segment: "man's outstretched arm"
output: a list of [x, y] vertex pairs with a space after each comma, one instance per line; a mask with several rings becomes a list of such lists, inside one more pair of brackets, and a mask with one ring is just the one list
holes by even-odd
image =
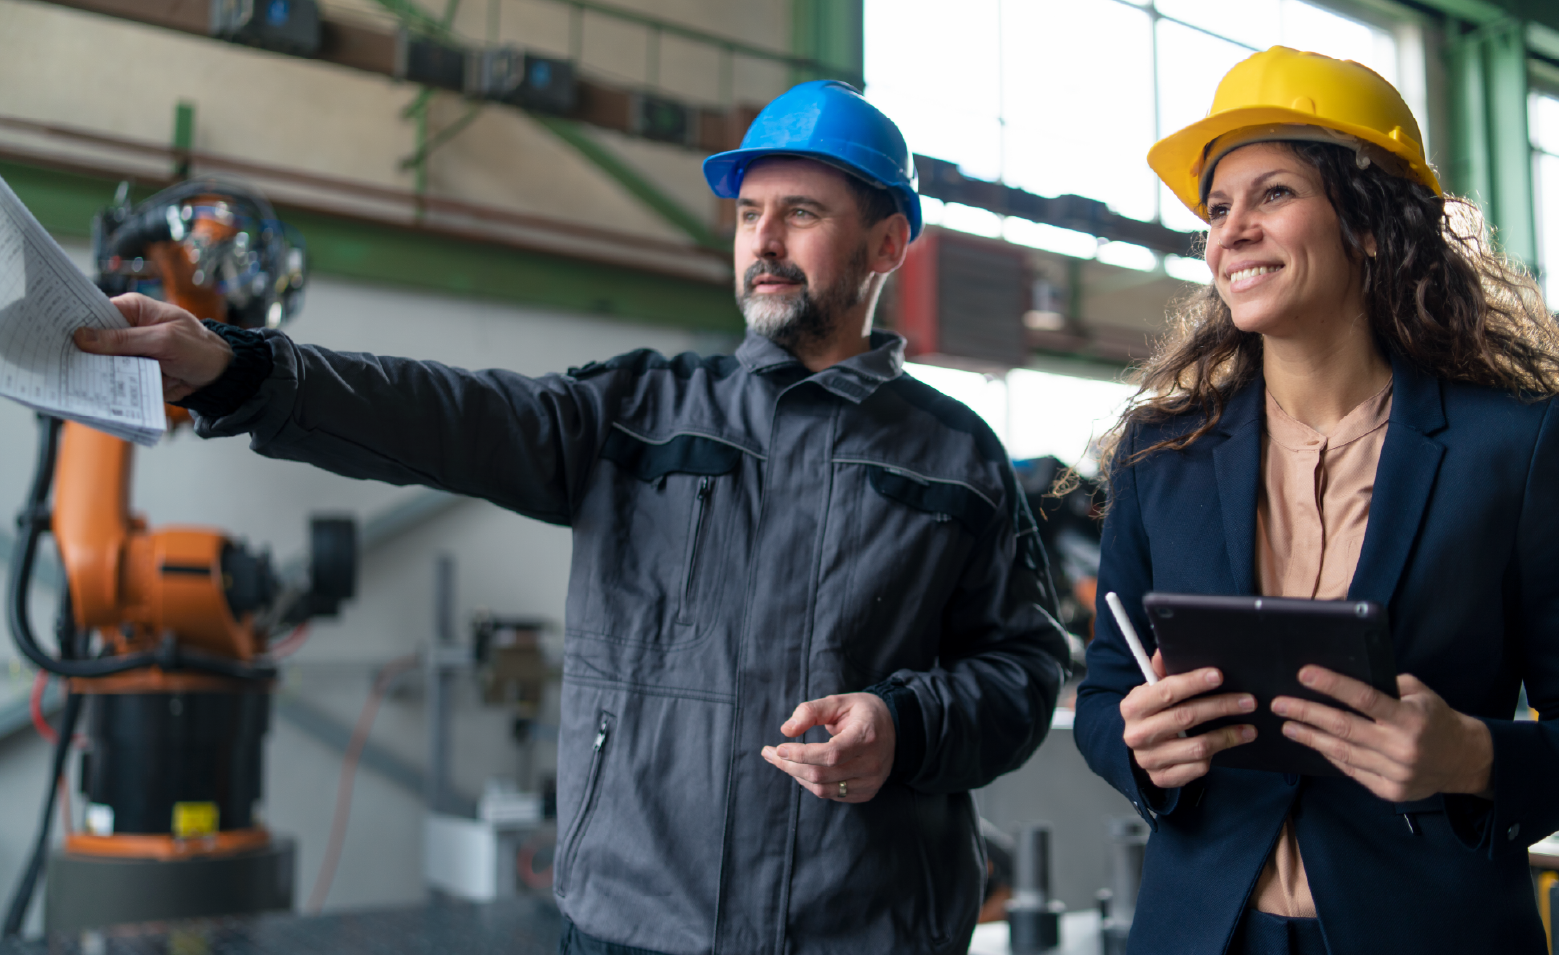
[[[560, 375], [530, 378], [502, 370], [465, 371], [436, 363], [330, 350], [298, 344], [279, 332], [228, 330], [242, 353], [183, 309], [132, 294], [113, 300], [133, 327], [78, 338], [78, 346], [93, 353], [150, 357], [160, 362], [167, 399], [181, 401], [195, 412], [197, 430], [204, 438], [250, 433], [252, 449], [266, 456], [309, 463], [346, 476], [403, 485], [418, 484], [489, 500], [516, 512], [554, 523], [568, 524], [605, 435], [605, 407], [618, 381], [611, 375], [583, 381]], [[257, 372], [252, 360], [257, 353], [265, 359]], [[220, 392], [224, 401], [207, 400]]]

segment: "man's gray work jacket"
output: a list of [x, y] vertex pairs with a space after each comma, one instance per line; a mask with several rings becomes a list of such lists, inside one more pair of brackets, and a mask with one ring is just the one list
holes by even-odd
[[[256, 394], [229, 416], [198, 421], [203, 436], [250, 432], [260, 454], [312, 463], [347, 476], [446, 489], [573, 529], [558, 763], [557, 903], [584, 934], [662, 953], [948, 953], [965, 951], [981, 899], [985, 864], [970, 790], [1022, 765], [1047, 732], [1067, 653], [1035, 528], [998, 439], [968, 408], [902, 373], [902, 338], [876, 332], [869, 351], [815, 374], [770, 340], [750, 334], [733, 357], [663, 356], [646, 350], [543, 378], [317, 349], [268, 332], [273, 369]], [[891, 781], [863, 805], [816, 798], [762, 758], [761, 747], [786, 741], [778, 729], [801, 701], [874, 687], [891, 704], [899, 735]]]

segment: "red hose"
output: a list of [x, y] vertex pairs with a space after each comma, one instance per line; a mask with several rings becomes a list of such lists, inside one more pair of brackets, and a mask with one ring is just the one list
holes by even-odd
[[273, 660], [280, 660], [298, 651], [307, 640], [309, 633], [309, 625], [306, 621], [294, 628], [287, 636], [270, 646], [267, 655]]
[[343, 761], [331, 831], [325, 855], [305, 908], [305, 912], [316, 913], [320, 911], [329, 892], [339, 860], [350, 813], [352, 791], [357, 767], [380, 703], [393, 681], [402, 673], [419, 665], [419, 655], [413, 654], [391, 660], [380, 670], [354, 730]]
[[50, 676], [46, 671], [39, 670], [35, 676], [29, 699], [29, 710], [34, 728], [45, 741], [52, 747], [57, 743], [58, 735], [54, 728], [47, 722], [42, 709], [42, 701]]

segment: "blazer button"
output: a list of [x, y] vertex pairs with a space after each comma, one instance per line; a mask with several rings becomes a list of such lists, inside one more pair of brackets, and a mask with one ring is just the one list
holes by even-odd
[[1298, 774], [1292, 773], [1284, 773], [1284, 781], [1290, 786], [1297, 786], [1300, 778]]
[[1511, 825], [1507, 831], [1507, 839], [1510, 841], [1514, 841], [1518, 836], [1520, 829], [1520, 825], [1519, 822]]

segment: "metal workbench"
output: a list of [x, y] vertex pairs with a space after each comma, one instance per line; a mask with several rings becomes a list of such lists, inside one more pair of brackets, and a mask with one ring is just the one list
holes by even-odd
[[439, 901], [424, 906], [308, 916], [279, 914], [135, 925], [52, 935], [45, 939], [0, 941], [0, 955], [273, 955], [555, 955], [562, 918], [550, 899], [520, 897], [485, 904]]

